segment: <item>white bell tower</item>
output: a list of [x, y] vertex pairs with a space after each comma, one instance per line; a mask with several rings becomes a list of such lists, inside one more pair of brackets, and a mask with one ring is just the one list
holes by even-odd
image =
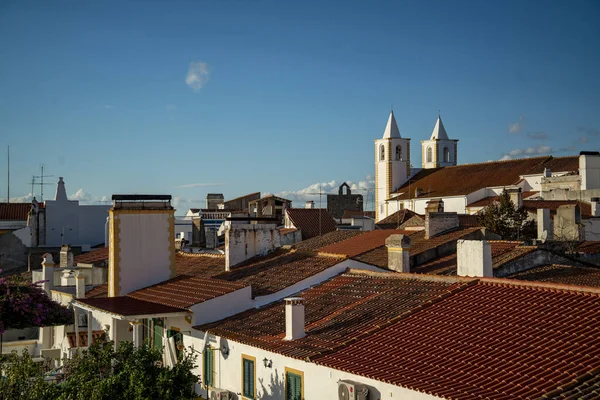
[[426, 169], [458, 165], [457, 164], [457, 149], [458, 139], [449, 139], [440, 117], [439, 115], [429, 140], [422, 141], [422, 168]]
[[388, 215], [388, 209], [386, 201], [390, 198], [391, 194], [401, 186], [409, 178], [410, 172], [410, 139], [401, 137], [393, 111], [391, 110], [384, 133], [382, 138], [375, 141], [375, 220], [378, 221], [384, 218]]

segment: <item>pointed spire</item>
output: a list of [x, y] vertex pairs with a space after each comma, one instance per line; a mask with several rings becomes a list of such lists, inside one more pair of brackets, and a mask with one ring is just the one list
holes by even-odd
[[59, 177], [59, 180], [57, 184], [57, 189], [55, 197], [55, 201], [65, 201], [69, 200], [67, 198], [65, 186], [63, 179], [63, 177]]
[[393, 111], [391, 111], [388, 120], [384, 133], [383, 137], [384, 139], [389, 138], [401, 138], [400, 134], [394, 115]]
[[434, 128], [431, 136], [430, 140], [438, 139], [443, 140], [449, 140], [449, 138], [443, 125], [440, 115], [438, 113], [438, 117]]

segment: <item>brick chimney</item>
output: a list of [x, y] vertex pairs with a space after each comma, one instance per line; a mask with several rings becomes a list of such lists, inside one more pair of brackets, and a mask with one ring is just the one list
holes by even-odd
[[305, 312], [304, 299], [295, 297], [297, 298], [286, 298], [285, 301], [286, 327], [286, 335], [284, 340], [295, 340], [300, 339], [306, 336], [305, 329]]
[[463, 239], [457, 241], [457, 276], [476, 277], [493, 277], [493, 266], [492, 261], [491, 246], [487, 241], [467, 240], [461, 240]]
[[50, 294], [50, 290], [52, 290], [54, 285], [54, 270], [55, 264], [52, 255], [49, 253], [45, 253], [43, 256], [42, 267], [43, 281], [44, 279], [43, 288], [49, 296]]
[[409, 237], [402, 234], [395, 234], [388, 237], [385, 242], [388, 252], [388, 268], [398, 272], [410, 272], [410, 255], [409, 250], [411, 246], [411, 241]]

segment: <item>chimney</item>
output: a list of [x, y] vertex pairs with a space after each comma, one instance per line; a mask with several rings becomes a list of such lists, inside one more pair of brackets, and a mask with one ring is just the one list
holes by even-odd
[[457, 241], [457, 276], [476, 277], [493, 277], [493, 266], [492, 261], [491, 246], [487, 241], [467, 240], [461, 240], [463, 239]]
[[112, 195], [113, 206], [109, 211], [109, 244], [108, 297], [122, 296], [136, 290], [162, 282], [176, 276], [175, 263], [175, 250], [174, 209], [171, 205], [171, 195]]
[[[552, 239], [552, 228], [550, 214], [550, 209], [537, 209], [537, 239], [543, 241], [547, 240]], [[545, 238], [542, 237], [545, 230]]]
[[402, 234], [395, 234], [388, 237], [385, 242], [388, 252], [388, 268], [398, 272], [410, 272], [410, 255], [409, 250], [411, 246], [411, 241], [409, 237]]
[[43, 256], [42, 267], [43, 281], [44, 279], [43, 288], [49, 296], [50, 294], [50, 290], [52, 290], [54, 285], [54, 270], [55, 264], [53, 261], [53, 256], [49, 253], [45, 253]]
[[509, 194], [510, 198], [513, 203], [515, 207], [515, 209], [520, 209], [523, 205], [522, 193], [522, 189], [521, 188], [517, 188], [515, 189], [506, 189], [507, 193]]
[[460, 225], [458, 216], [456, 212], [428, 212], [425, 216], [425, 239], [429, 239], [437, 235], [458, 227]]
[[306, 201], [305, 206], [306, 209], [314, 209], [314, 203], [315, 205], [314, 201]]
[[544, 177], [548, 178], [552, 176], [551, 170], [549, 168], [545, 168], [543, 174]]
[[76, 293], [75, 298], [80, 299], [85, 298], [85, 275], [80, 271], [79, 270], [76, 274]]
[[444, 211], [444, 203], [442, 199], [437, 199], [435, 200], [431, 200], [426, 203], [425, 213], [427, 214], [431, 212], [439, 213], [443, 213]]
[[305, 312], [304, 299], [300, 298], [286, 298], [285, 301], [286, 327], [286, 335], [284, 340], [295, 340], [300, 339], [306, 336], [305, 329]]
[[591, 213], [592, 217], [600, 217], [600, 197], [592, 197], [591, 200]]
[[60, 267], [62, 268], [69, 267], [73, 267], [74, 262], [73, 261], [73, 255], [71, 247], [68, 245], [63, 245], [62, 247], [61, 245], [60, 258]]

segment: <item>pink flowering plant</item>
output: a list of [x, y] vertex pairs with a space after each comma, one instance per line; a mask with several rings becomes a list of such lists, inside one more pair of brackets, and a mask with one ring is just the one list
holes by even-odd
[[0, 335], [7, 329], [21, 329], [29, 327], [37, 327], [72, 324], [74, 320], [73, 311], [68, 308], [61, 305], [51, 299], [43, 289], [41, 285], [43, 281], [33, 283], [29, 282], [26, 276], [20, 275], [15, 275], [5, 278], [0, 278]]

